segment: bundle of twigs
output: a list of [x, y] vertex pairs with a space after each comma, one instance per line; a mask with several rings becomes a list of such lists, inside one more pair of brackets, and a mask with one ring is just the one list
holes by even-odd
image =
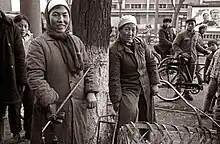
[[[216, 131], [214, 130], [210, 130], [204, 127], [192, 127], [182, 126], [168, 125], [156, 123], [151, 124], [147, 122], [139, 122], [135, 123], [131, 122], [132, 123], [124, 125], [120, 128], [117, 140], [117, 144], [215, 144], [216, 140]], [[147, 131], [142, 136], [140, 133], [140, 129], [146, 129]], [[146, 135], [150, 135], [150, 137], [146, 137]]]

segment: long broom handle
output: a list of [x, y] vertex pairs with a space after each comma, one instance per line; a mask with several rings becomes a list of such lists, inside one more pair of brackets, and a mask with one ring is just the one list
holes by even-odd
[[[72, 95], [73, 93], [80, 83], [84, 78], [87, 74], [91, 68], [88, 68], [86, 72], [84, 74], [80, 79], [78, 82], [70, 92], [66, 98], [64, 100], [59, 107], [56, 112], [56, 116], [58, 114], [65, 104], [69, 99]], [[43, 128], [41, 132], [43, 133], [49, 125], [51, 123], [51, 119], [50, 122], [49, 120]]]

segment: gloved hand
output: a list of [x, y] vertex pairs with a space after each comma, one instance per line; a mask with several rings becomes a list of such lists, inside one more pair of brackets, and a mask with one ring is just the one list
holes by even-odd
[[114, 111], [117, 112], [118, 112], [120, 104], [120, 102], [116, 103], [114, 103], [113, 106]]
[[184, 52], [180, 54], [179, 57], [181, 59], [182, 59], [187, 62], [191, 59], [191, 57], [188, 53]]
[[209, 55], [211, 52], [209, 50], [205, 50], [204, 55]]

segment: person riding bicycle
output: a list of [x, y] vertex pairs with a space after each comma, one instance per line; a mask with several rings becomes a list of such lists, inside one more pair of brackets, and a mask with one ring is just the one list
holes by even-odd
[[[212, 114], [213, 112], [213, 108], [215, 104], [217, 98], [216, 93], [216, 91], [213, 91], [213, 82], [210, 82], [210, 76], [211, 70], [213, 66], [214, 61], [211, 60], [213, 59], [214, 52], [215, 53], [218, 49], [218, 44], [217, 40], [213, 39], [208, 41], [208, 49], [212, 51], [212, 53], [208, 55], [205, 62], [204, 71], [204, 81], [209, 84], [207, 93], [205, 97], [204, 105], [203, 110], [205, 113]], [[210, 62], [212, 61], [212, 63]]]
[[[199, 38], [198, 33], [196, 33], [194, 29], [196, 24], [196, 20], [192, 18], [193, 19], [190, 19], [186, 20], [186, 24], [187, 28], [185, 31], [179, 33], [177, 36], [174, 40], [173, 45], [174, 57], [178, 57], [180, 55], [183, 57], [188, 59], [188, 61], [186, 63], [189, 69], [192, 79], [195, 71], [195, 66], [197, 58], [197, 51], [198, 51], [204, 54], [209, 54], [209, 51], [205, 49], [199, 44], [198, 40]], [[184, 94], [183, 92], [184, 97], [188, 100], [193, 100], [193, 97], [189, 94], [189, 90], [184, 90]], [[183, 66], [184, 65], [180, 65], [180, 69], [181, 69], [184, 71], [186, 71]], [[178, 80], [178, 81], [182, 81], [180, 77]]]
[[155, 50], [161, 55], [162, 59], [166, 58], [168, 56], [166, 55], [171, 55], [172, 47], [172, 43], [176, 36], [174, 32], [173, 27], [171, 25], [172, 19], [170, 18], [164, 18], [163, 20], [163, 24], [160, 29], [158, 33], [159, 35], [159, 44], [158, 44], [154, 46]]

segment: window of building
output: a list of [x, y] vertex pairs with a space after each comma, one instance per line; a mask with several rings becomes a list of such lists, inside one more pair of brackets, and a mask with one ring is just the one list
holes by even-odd
[[159, 8], [166, 8], [166, 4], [159, 4]]
[[142, 4], [142, 8], [145, 9], [147, 8], [147, 4]]
[[117, 4], [112, 4], [112, 9], [116, 9], [117, 8]]
[[131, 4], [131, 8], [141, 8], [141, 4]]
[[184, 4], [183, 3], [182, 8], [188, 8], [188, 4]]
[[172, 4], [167, 4], [167, 8], [173, 8]]
[[150, 4], [149, 7], [150, 9], [154, 9], [154, 4]]
[[128, 9], [130, 8], [130, 4], [125, 4], [125, 8]]

